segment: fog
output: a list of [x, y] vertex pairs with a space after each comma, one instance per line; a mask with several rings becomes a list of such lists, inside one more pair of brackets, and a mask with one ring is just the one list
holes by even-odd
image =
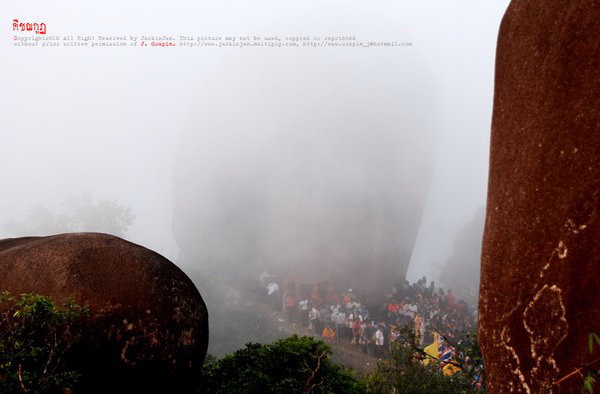
[[[131, 209], [135, 217], [123, 237], [157, 251], [194, 274], [213, 264], [226, 276], [242, 271], [252, 275], [262, 269], [277, 270], [279, 261], [292, 267], [318, 266], [326, 259], [337, 269], [323, 268], [332, 276], [348, 262], [386, 260], [388, 269], [379, 273], [380, 277], [406, 275], [411, 281], [424, 275], [436, 279], [444, 262], [453, 254], [452, 245], [457, 233], [485, 203], [489, 133], [492, 104], [494, 53], [499, 22], [509, 0], [471, 1], [454, 2], [436, 1], [302, 2], [293, 1], [159, 2], [23, 2], [7, 4], [0, 11], [6, 24], [1, 50], [2, 62], [0, 170], [2, 189], [0, 209], [0, 238], [13, 236], [8, 221], [27, 222], [31, 208], [42, 206], [56, 215], [68, 210], [65, 201], [89, 192], [93, 204], [109, 200]], [[180, 48], [13, 48], [8, 23], [14, 18], [45, 20], [52, 34], [327, 35], [354, 35], [363, 40], [394, 40], [414, 42], [411, 48], [352, 48], [191, 50]]]

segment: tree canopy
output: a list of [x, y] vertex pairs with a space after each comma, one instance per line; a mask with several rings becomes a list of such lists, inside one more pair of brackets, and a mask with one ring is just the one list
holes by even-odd
[[365, 385], [356, 379], [352, 371], [339, 366], [331, 360], [331, 347], [322, 341], [309, 337], [295, 335], [269, 344], [249, 343], [243, 348], [216, 361], [207, 363], [204, 368], [201, 388], [198, 392], [205, 393], [341, 393], [364, 393]]
[[62, 203], [63, 209], [56, 213], [44, 206], [38, 205], [31, 208], [26, 218], [20, 221], [13, 220], [4, 225], [4, 229], [16, 236], [37, 235], [46, 235], [69, 232], [101, 232], [123, 237], [134, 221], [135, 216], [130, 208], [111, 199], [106, 199], [94, 201], [90, 192], [86, 192], [68, 198]]

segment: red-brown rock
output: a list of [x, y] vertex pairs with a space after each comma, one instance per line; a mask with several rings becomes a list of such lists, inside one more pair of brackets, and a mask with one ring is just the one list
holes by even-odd
[[588, 336], [590, 332], [600, 333], [600, 223], [600, 155], [599, 76], [600, 2], [592, 0], [563, 1], [551, 0], [540, 2], [513, 0], [502, 22], [498, 43], [487, 215], [482, 256], [479, 334], [491, 393], [523, 392], [580, 392], [582, 377], [576, 374], [557, 385], [552, 383], [600, 355], [588, 352]]
[[79, 304], [90, 306], [89, 332], [85, 337], [84, 350], [77, 362], [84, 373], [83, 392], [142, 392], [163, 388], [184, 390], [191, 384], [203, 361], [208, 343], [208, 314], [204, 303], [197, 289], [183, 272], [169, 261], [155, 252], [113, 236], [91, 233], [80, 233], [51, 236], [0, 240], [0, 290], [16, 294], [32, 292], [52, 297], [57, 303], [72, 298]]

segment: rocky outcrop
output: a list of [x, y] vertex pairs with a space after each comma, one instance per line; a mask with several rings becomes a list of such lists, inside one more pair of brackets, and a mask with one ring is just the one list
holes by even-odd
[[208, 342], [208, 314], [204, 303], [197, 289], [183, 272], [169, 261], [155, 252], [113, 236], [93, 233], [78, 233], [52, 236], [0, 240], [0, 290], [16, 294], [32, 292], [52, 297], [57, 303], [72, 298], [79, 304], [89, 306], [90, 312], [86, 335], [75, 362], [84, 374], [82, 392], [182, 392], [189, 388], [204, 359]]
[[477, 305], [477, 301], [479, 292], [479, 270], [481, 258], [482, 238], [485, 219], [485, 211], [483, 207], [479, 207], [476, 211], [472, 219], [461, 228], [457, 232], [452, 246], [453, 252], [442, 267], [440, 272], [439, 279], [442, 288], [451, 289], [457, 298], [463, 300], [472, 305]]
[[[220, 73], [228, 77], [205, 81], [193, 106], [194, 113], [181, 137], [174, 174], [173, 195], [173, 232], [181, 251], [178, 262], [192, 273], [195, 266], [202, 272], [214, 272], [213, 276], [239, 284], [243, 280], [255, 282], [264, 269], [281, 277], [313, 282], [329, 278], [377, 295], [387, 286], [405, 277], [431, 180], [437, 112], [435, 92], [422, 61], [413, 51], [398, 55], [373, 54], [368, 57], [352, 53], [342, 61], [335, 56], [326, 55], [318, 62], [305, 63], [298, 58], [240, 57], [246, 71], [240, 74], [234, 59], [219, 65]], [[292, 76], [283, 70], [302, 70]]]
[[600, 333], [600, 305], [597, 301], [600, 294], [600, 113], [600, 48], [600, 5], [597, 1], [581, 0], [566, 2], [555, 0], [540, 2], [513, 0], [502, 21], [497, 52], [495, 97], [492, 130], [488, 203], [482, 258], [479, 335], [491, 393], [516, 392], [540, 393], [548, 387], [549, 392], [580, 392], [582, 377], [576, 374], [558, 384], [552, 383], [599, 356], [588, 352], [588, 336], [590, 332]]

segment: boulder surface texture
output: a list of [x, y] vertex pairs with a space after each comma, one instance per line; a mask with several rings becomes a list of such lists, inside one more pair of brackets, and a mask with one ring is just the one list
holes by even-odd
[[492, 129], [487, 214], [483, 245], [479, 314], [479, 336], [491, 393], [520, 392], [580, 392], [583, 377], [576, 373], [561, 381], [573, 371], [600, 357], [599, 346], [591, 353], [588, 348], [589, 333], [600, 333], [600, 219], [600, 138], [599, 117], [600, 2], [591, 0], [533, 2], [525, 0], [512, 0], [502, 22], [497, 49], [495, 95]]
[[75, 363], [83, 373], [82, 392], [148, 392], [153, 391], [176, 392], [188, 391], [204, 359], [208, 343], [208, 312], [200, 294], [188, 277], [175, 265], [155, 252], [113, 236], [94, 233], [75, 233], [43, 237], [34, 237], [0, 240], [0, 291], [8, 291], [14, 294], [35, 293], [51, 297], [57, 304], [72, 298], [77, 304], [89, 306], [90, 313], [83, 341], [78, 350]]

